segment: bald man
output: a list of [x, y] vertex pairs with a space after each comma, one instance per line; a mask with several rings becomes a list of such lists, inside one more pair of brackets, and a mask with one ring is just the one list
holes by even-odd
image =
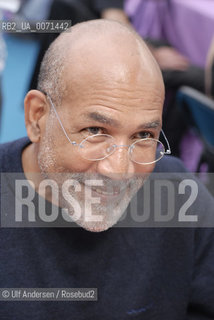
[[[72, 146], [69, 140], [74, 140], [79, 144], [87, 137], [97, 133], [104, 135], [107, 144], [109, 140], [108, 136], [113, 136], [117, 145], [127, 146], [143, 138], [159, 138], [161, 127], [161, 119], [164, 96], [164, 87], [161, 74], [159, 69], [144, 43], [133, 32], [119, 24], [98, 21], [91, 23], [86, 23], [73, 28], [71, 33], [64, 33], [50, 48], [45, 57], [42, 65], [38, 87], [40, 91], [30, 91], [25, 98], [26, 120], [26, 125], [29, 137], [33, 143], [25, 149], [22, 156], [24, 172], [36, 172], [48, 178], [53, 177], [55, 173], [63, 173], [63, 180], [75, 177], [80, 181], [81, 192], [75, 196], [81, 205], [83, 215], [84, 212], [82, 202], [86, 189], [83, 177], [87, 174], [93, 174], [97, 179], [104, 178], [103, 186], [96, 188], [104, 203], [108, 201], [115, 203], [114, 214], [110, 215], [104, 206], [103, 211], [99, 204], [97, 209], [102, 217], [102, 221], [87, 223], [82, 215], [78, 220], [78, 224], [92, 231], [102, 231], [107, 229], [117, 222], [127, 206], [134, 191], [138, 190], [142, 183], [142, 179], [135, 179], [135, 190], [130, 190], [130, 183], [134, 184], [133, 177], [138, 172], [145, 176], [154, 169], [154, 159], [146, 166], [129, 159], [127, 148], [118, 148], [111, 156], [99, 161], [87, 161], [83, 159], [78, 151], [78, 147]], [[108, 182], [115, 179], [114, 186], [115, 192], [123, 186], [121, 194], [106, 195]], [[60, 177], [55, 176], [54, 180], [61, 185]], [[99, 147], [105, 151], [105, 144]], [[67, 134], [60, 125], [59, 118]], [[129, 120], [132, 113], [132, 121]], [[53, 82], [48, 81], [53, 78]]]
[[[2, 227], [18, 227], [14, 229], [2, 228], [0, 233], [2, 248], [0, 252], [1, 269], [0, 288], [97, 288], [97, 301], [93, 301], [94, 291], [89, 289], [88, 301], [83, 302], [71, 301], [71, 289], [61, 290], [48, 301], [37, 302], [33, 301], [23, 302], [6, 301], [8, 291], [1, 290], [0, 318], [13, 319], [79, 319], [210, 319], [214, 318], [214, 274], [213, 270], [214, 254], [213, 233], [211, 229], [181, 228], [160, 228], [132, 228], [125, 223], [126, 228], [111, 228], [118, 226], [132, 198], [142, 190], [151, 173], [158, 172], [184, 172], [185, 170], [179, 161], [164, 155], [170, 153], [170, 147], [162, 129], [162, 110], [164, 98], [164, 86], [160, 70], [145, 44], [133, 30], [113, 21], [97, 20], [76, 25], [68, 32], [61, 34], [49, 48], [42, 62], [37, 90], [29, 91], [25, 99], [26, 128], [29, 137], [1, 146], [0, 153], [2, 179], [1, 215]], [[199, 183], [200, 193], [189, 213], [198, 216], [202, 210], [212, 214], [213, 200], [205, 189]], [[23, 297], [23, 291], [9, 291], [9, 297]], [[138, 212], [142, 213], [147, 202], [140, 197]], [[53, 215], [60, 218], [53, 222]], [[163, 204], [167, 202], [163, 195]], [[65, 301], [56, 301], [58, 297]]]

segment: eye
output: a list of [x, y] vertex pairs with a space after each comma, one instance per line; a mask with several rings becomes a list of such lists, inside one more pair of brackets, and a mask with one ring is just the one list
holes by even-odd
[[86, 128], [82, 131], [86, 131], [84, 132], [94, 135], [99, 134], [103, 134], [103, 129], [99, 127], [90, 127]]
[[141, 131], [143, 132], [140, 132], [136, 135], [137, 139], [143, 139], [150, 138], [154, 138], [154, 134], [150, 132], [145, 131]]

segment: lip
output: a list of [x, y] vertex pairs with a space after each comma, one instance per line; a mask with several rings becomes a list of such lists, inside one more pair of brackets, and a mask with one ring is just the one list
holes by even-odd
[[91, 190], [92, 196], [94, 196], [102, 198], [104, 200], [112, 200], [117, 199], [122, 196], [123, 196], [125, 191], [125, 190], [128, 189], [123, 187], [122, 189], [118, 188], [112, 188], [114, 189], [110, 192], [106, 190], [108, 189], [104, 187], [100, 187], [90, 186], [84, 184], [85, 188], [90, 188]]

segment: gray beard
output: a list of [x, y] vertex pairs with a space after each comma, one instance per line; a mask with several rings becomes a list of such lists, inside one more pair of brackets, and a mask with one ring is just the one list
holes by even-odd
[[[132, 198], [137, 192], [147, 178], [148, 174], [134, 177], [130, 179], [118, 180], [118, 176], [114, 175], [116, 179], [110, 179], [99, 174], [75, 173], [67, 173], [63, 167], [56, 166], [57, 155], [54, 151], [54, 142], [52, 136], [48, 134], [48, 128], [47, 130], [47, 134], [41, 142], [41, 147], [38, 156], [38, 162], [41, 174], [43, 179], [50, 179], [56, 182], [59, 201], [59, 206], [64, 209], [68, 218], [75, 222], [78, 225], [89, 231], [98, 232], [103, 231], [108, 229], [117, 223], [127, 208]], [[99, 180], [103, 181], [103, 186], [100, 188], [106, 188], [109, 192], [115, 189], [122, 190], [119, 195], [108, 201], [104, 201], [100, 203], [93, 203], [90, 207], [88, 204], [85, 195], [86, 188], [85, 183], [86, 180]], [[70, 189], [63, 193], [62, 188], [64, 182], [70, 180], [75, 180], [81, 187], [81, 192], [75, 191], [75, 186], [72, 186]], [[76, 215], [73, 205], [64, 198], [72, 197], [79, 204], [80, 210], [79, 216]], [[88, 221], [88, 216], [92, 217], [92, 221]]]
[[[59, 205], [69, 220], [74, 222], [78, 225], [89, 231], [98, 232], [106, 230], [110, 228], [118, 222], [127, 208], [132, 198], [143, 184], [145, 177], [137, 177], [124, 181], [112, 180], [97, 174], [73, 173], [54, 173], [42, 172], [42, 176], [46, 179], [52, 180], [57, 187], [56, 193], [58, 192]], [[102, 181], [102, 187], [109, 192], [111, 192], [116, 188], [121, 191], [118, 195], [109, 201], [102, 201], [98, 194], [92, 196], [93, 199], [98, 199], [99, 203], [88, 203], [87, 194], [86, 192], [92, 192], [93, 188], [100, 188], [99, 186], [88, 187], [89, 181], [94, 181], [95, 185], [100, 181]], [[66, 189], [63, 189], [63, 183], [73, 181], [72, 186]], [[72, 197], [77, 204], [80, 210], [76, 210], [73, 201], [69, 201]], [[89, 198], [91, 199], [91, 194]]]

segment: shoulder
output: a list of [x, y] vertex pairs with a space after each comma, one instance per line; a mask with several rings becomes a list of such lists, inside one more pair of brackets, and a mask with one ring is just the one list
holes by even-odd
[[155, 180], [159, 179], [164, 181], [163, 185], [167, 190], [166, 199], [165, 197], [166, 202], [169, 198], [169, 195], [173, 195], [175, 208], [178, 214], [184, 211], [186, 212], [186, 215], [191, 214], [197, 215], [198, 219], [198, 223], [196, 225], [200, 227], [213, 227], [214, 225], [213, 206], [214, 208], [214, 199], [205, 186], [197, 177], [194, 173], [188, 172], [181, 160], [174, 157], [168, 156], [159, 161], [154, 171], [153, 178]]
[[29, 143], [30, 145], [30, 141], [26, 136], [25, 138], [21, 138], [21, 139], [6, 143], [0, 145], [0, 172], [18, 172], [22, 171], [21, 157], [22, 151]]
[[158, 162], [157, 163], [154, 172], [187, 172], [187, 170], [184, 165], [182, 161], [179, 159], [175, 157], [171, 156], [165, 156]]

